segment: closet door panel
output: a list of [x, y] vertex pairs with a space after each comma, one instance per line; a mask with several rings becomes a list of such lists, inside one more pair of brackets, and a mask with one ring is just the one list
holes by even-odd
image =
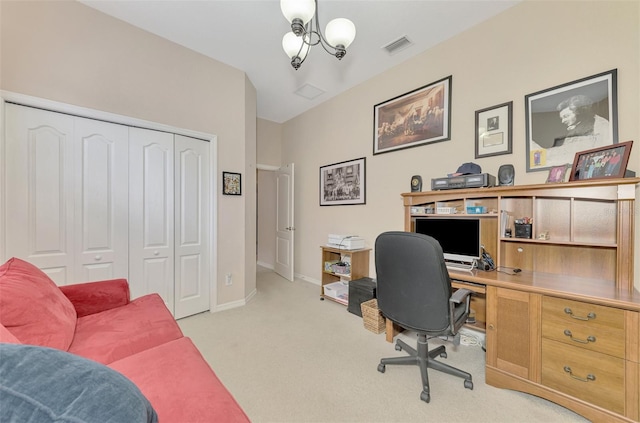
[[67, 115], [6, 103], [5, 112], [5, 190], [6, 200], [5, 243], [7, 259], [14, 256], [29, 261], [44, 271], [60, 286], [73, 282], [73, 240], [74, 202], [73, 165], [73, 118]]
[[209, 310], [209, 247], [209, 206], [209, 190], [209, 143], [180, 135], [175, 135], [175, 215], [176, 219], [175, 240], [176, 267], [175, 272], [175, 317], [179, 318]]
[[76, 173], [76, 235], [75, 240], [77, 256], [76, 266], [76, 278], [80, 281], [91, 281], [128, 277], [128, 127], [121, 125], [81, 118], [75, 118]]
[[158, 292], [172, 312], [174, 307], [174, 159], [173, 134], [137, 128], [130, 128], [129, 133], [130, 141], [129, 200], [130, 212], [129, 216], [130, 228], [130, 264], [129, 279], [132, 299], [152, 292]]

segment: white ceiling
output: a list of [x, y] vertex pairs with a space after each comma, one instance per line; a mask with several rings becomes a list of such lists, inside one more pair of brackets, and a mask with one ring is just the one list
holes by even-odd
[[[294, 70], [281, 45], [282, 36], [291, 29], [281, 12], [278, 0], [79, 0], [84, 4], [245, 72], [257, 91], [257, 117], [280, 123], [284, 122], [360, 83], [513, 6], [522, 0], [319, 0], [318, 11], [322, 30], [331, 19], [343, 16], [353, 21], [357, 30], [356, 38], [341, 61], [326, 53], [321, 46], [313, 47], [299, 71]], [[404, 35], [415, 44], [391, 55], [381, 48]], [[308, 84], [325, 92], [311, 100], [298, 95], [294, 92]]]

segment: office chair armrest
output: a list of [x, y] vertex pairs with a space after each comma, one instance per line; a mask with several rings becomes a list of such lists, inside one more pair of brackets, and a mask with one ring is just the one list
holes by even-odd
[[450, 305], [449, 309], [450, 315], [450, 330], [453, 335], [457, 334], [459, 327], [461, 327], [464, 322], [458, 322], [456, 325], [456, 320], [454, 316], [454, 310], [456, 304], [461, 304], [464, 300], [465, 304], [465, 315], [468, 315], [470, 309], [471, 291], [467, 289], [462, 288], [455, 291], [449, 300]]
[[459, 304], [466, 299], [467, 301], [471, 301], [469, 297], [472, 293], [473, 292], [467, 289], [462, 288], [457, 290], [456, 290], [450, 298], [449, 301], [455, 303], [455, 304]]

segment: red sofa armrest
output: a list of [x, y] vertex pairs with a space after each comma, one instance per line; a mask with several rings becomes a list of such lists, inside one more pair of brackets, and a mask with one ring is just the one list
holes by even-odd
[[78, 317], [85, 316], [125, 305], [130, 302], [130, 293], [128, 283], [126, 279], [115, 279], [62, 286], [59, 287], [63, 293], [71, 302], [75, 307]]

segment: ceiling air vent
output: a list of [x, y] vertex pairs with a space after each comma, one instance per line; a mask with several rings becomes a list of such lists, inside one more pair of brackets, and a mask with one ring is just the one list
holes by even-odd
[[392, 55], [404, 49], [409, 47], [414, 44], [405, 36], [403, 36], [382, 47], [391, 55]]
[[294, 92], [296, 94], [307, 99], [311, 100], [325, 93], [325, 91], [319, 88], [307, 83]]

